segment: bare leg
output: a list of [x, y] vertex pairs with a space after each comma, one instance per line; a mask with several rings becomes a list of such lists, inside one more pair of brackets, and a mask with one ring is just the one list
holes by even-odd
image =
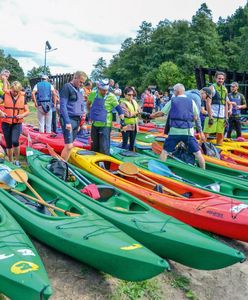
[[224, 134], [220, 133], [217, 133], [216, 136], [216, 140], [218, 141], [216, 141], [218, 145], [222, 145], [223, 143], [224, 138]]
[[168, 156], [168, 153], [163, 149], [160, 155], [160, 160], [162, 161], [166, 161]]
[[205, 169], [205, 160], [201, 152], [202, 151], [197, 151], [199, 152], [195, 152], [194, 154], [196, 158], [198, 161], [200, 168]]
[[7, 156], [10, 162], [14, 161], [13, 160], [13, 149], [11, 148], [9, 149], [8, 147], [6, 150]]
[[70, 156], [70, 152], [73, 147], [73, 144], [71, 143], [69, 144], [65, 144], [65, 145], [62, 151], [61, 156], [65, 161], [69, 161], [68, 160]]
[[14, 147], [13, 150], [14, 155], [15, 159], [15, 160], [19, 161], [20, 151], [20, 147], [18, 146], [19, 147]]

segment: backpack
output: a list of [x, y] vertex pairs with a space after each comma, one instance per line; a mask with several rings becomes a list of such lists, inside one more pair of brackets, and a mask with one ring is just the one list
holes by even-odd
[[204, 154], [209, 156], [212, 157], [220, 159], [220, 154], [218, 150], [214, 145], [215, 144], [213, 144], [209, 142], [203, 142], [201, 147]]
[[188, 147], [183, 143], [185, 142], [179, 142], [176, 147], [176, 149], [172, 152], [172, 156], [173, 156], [184, 162], [188, 164], [195, 165], [195, 156], [194, 154], [189, 152], [188, 149]]
[[53, 158], [50, 163], [47, 167], [47, 169], [51, 172], [57, 177], [63, 180], [64, 181], [66, 181], [68, 177], [68, 166], [66, 162], [56, 159], [58, 158]]

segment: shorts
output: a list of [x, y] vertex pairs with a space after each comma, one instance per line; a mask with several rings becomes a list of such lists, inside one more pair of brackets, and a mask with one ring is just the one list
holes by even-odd
[[60, 117], [60, 121], [64, 138], [65, 145], [66, 144], [72, 144], [75, 139], [78, 132], [80, 122], [81, 118], [79, 117], [75, 117], [71, 118], [70, 116], [70, 122], [72, 126], [72, 131], [69, 130], [65, 128], [65, 124], [66, 125], [63, 119], [61, 118]]
[[224, 134], [225, 128], [225, 119], [221, 118], [222, 119], [214, 118], [213, 119], [213, 125], [209, 125], [208, 123], [209, 121], [209, 117], [206, 117], [204, 123], [204, 128], [203, 132], [206, 133], [210, 134], [213, 133], [217, 133]]
[[182, 141], [187, 146], [190, 153], [195, 153], [199, 151], [200, 149], [199, 145], [195, 137], [186, 135], [169, 135], [168, 138], [165, 139], [164, 146], [164, 150], [169, 153], [172, 153], [175, 149], [178, 143]]

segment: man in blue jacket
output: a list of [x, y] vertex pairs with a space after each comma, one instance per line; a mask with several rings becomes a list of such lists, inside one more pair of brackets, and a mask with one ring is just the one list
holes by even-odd
[[81, 119], [84, 113], [84, 98], [82, 93], [81, 88], [85, 81], [86, 81], [87, 77], [86, 73], [81, 71], [77, 71], [74, 76], [71, 82], [65, 84], [62, 88], [60, 94], [60, 120], [64, 138], [65, 144], [64, 148], [61, 154], [62, 158], [67, 161], [69, 158], [71, 150], [73, 146], [73, 142], [75, 139], [80, 126]]

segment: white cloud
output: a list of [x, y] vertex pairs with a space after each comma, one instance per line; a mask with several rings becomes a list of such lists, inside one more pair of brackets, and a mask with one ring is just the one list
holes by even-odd
[[161, 19], [175, 20], [182, 19], [190, 20], [202, 3], [206, 2], [213, 14], [214, 21], [218, 20], [219, 16], [226, 17], [234, 13], [237, 8], [246, 4], [246, 0], [208, 0], [204, 1], [198, 0], [128, 0], [93, 0], [89, 1], [81, 0], [44, 0], [40, 1], [26, 0], [1, 0], [0, 5], [1, 32], [0, 49], [14, 48], [23, 51], [36, 53], [35, 57], [16, 57], [25, 71], [44, 63], [44, 53], [45, 41], [48, 40], [54, 48], [59, 49], [47, 54], [47, 62], [53, 73], [75, 72], [78, 68], [90, 73], [99, 56], [109, 61], [113, 55], [119, 51], [122, 42], [129, 37], [134, 37], [142, 21], [151, 22], [155, 27]]

